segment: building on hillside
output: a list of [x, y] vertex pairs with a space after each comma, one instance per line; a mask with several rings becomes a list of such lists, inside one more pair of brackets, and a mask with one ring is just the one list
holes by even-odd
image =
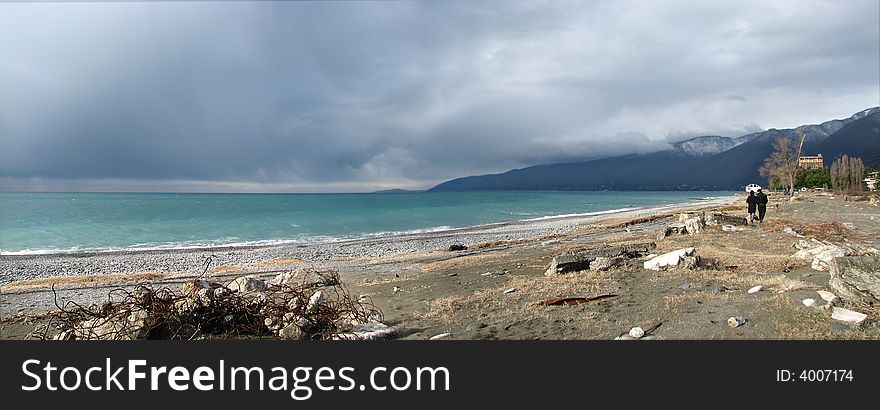
[[875, 171], [868, 174], [864, 181], [866, 184], [868, 189], [872, 191], [876, 190], [877, 189], [878, 177], [878, 172]]
[[820, 169], [824, 168], [824, 159], [821, 153], [814, 156], [800, 156], [798, 160], [798, 167], [805, 169]]

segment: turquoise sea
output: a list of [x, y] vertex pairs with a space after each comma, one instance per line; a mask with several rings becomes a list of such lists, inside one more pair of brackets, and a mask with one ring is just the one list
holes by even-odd
[[175, 248], [207, 246], [310, 243], [405, 233], [436, 231], [459, 227], [572, 214], [586, 214], [623, 209], [688, 202], [699, 198], [729, 196], [731, 192], [461, 192], [338, 194], [176, 194], [138, 193], [0, 193], [0, 253], [5, 254], [29, 254], [127, 249]]

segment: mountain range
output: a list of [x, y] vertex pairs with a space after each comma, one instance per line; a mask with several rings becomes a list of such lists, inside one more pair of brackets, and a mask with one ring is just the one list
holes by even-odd
[[[759, 176], [759, 168], [772, 151], [775, 140], [779, 138], [792, 138], [797, 145], [797, 132], [793, 129], [772, 129], [735, 138], [719, 136], [701, 136], [674, 143], [670, 149], [646, 154], [634, 154], [577, 162], [538, 165], [497, 174], [463, 177], [441, 183], [428, 191], [530, 190], [738, 190], [750, 183], [766, 184], [766, 178]], [[801, 127], [806, 133], [803, 155], [824, 155], [826, 168], [835, 159], [845, 154], [862, 158], [866, 166], [877, 167], [880, 162], [880, 107], [874, 107], [859, 112], [849, 117]]]

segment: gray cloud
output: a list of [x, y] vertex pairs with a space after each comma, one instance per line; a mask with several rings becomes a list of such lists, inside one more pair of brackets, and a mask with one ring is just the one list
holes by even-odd
[[369, 190], [396, 186], [425, 187], [448, 178], [544, 163], [664, 149], [670, 142], [694, 135], [741, 135], [762, 128], [785, 127], [843, 117], [880, 102], [880, 5], [874, 0], [839, 2], [806, 1], [755, 2], [402, 2], [100, 3], [0, 4], [0, 189], [263, 190], [274, 191]]

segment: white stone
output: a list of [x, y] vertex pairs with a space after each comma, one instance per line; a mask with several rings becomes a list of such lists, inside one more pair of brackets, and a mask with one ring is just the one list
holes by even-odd
[[752, 294], [759, 292], [762, 288], [762, 286], [760, 285], [750, 288], [747, 292], [747, 293]]
[[814, 306], [816, 302], [815, 299], [809, 298], [805, 299], [802, 302], [805, 306], [810, 307]]
[[833, 303], [837, 298], [837, 296], [833, 293], [827, 291], [821, 290], [817, 291], [817, 292], [822, 299], [830, 303]]
[[397, 292], [401, 292], [403, 290], [400, 287], [396, 286], [394, 286], [392, 290], [392, 292], [397, 293]]
[[230, 290], [241, 293], [250, 292], [261, 292], [267, 290], [268, 287], [265, 281], [252, 275], [239, 277], [234, 280], [227, 286]]
[[515, 292], [518, 289], [514, 288], [511, 288], [504, 290], [503, 294], [507, 294]]
[[744, 318], [740, 317], [730, 317], [727, 321], [728, 326], [734, 328], [736, 328], [742, 326], [746, 322]]
[[436, 335], [429, 338], [429, 340], [437, 340], [445, 338], [451, 335], [451, 333], [443, 333]]
[[666, 253], [644, 262], [643, 266], [645, 269], [654, 270], [658, 270], [675, 267], [679, 264], [684, 257], [692, 255], [695, 249], [691, 247], [689, 248], [685, 248]]
[[342, 333], [333, 338], [337, 340], [374, 340], [387, 338], [392, 336], [396, 333], [396, 329], [383, 323], [367, 323], [354, 326], [350, 332]]
[[270, 280], [268, 284], [279, 286], [286, 286], [296, 278], [298, 277], [298, 273], [289, 271], [280, 273]]
[[323, 291], [317, 290], [310, 298], [306, 309], [309, 313], [313, 311], [325, 303], [326, 297]]
[[800, 238], [804, 238], [804, 236], [800, 234], [799, 234], [790, 227], [786, 226], [785, 228], [784, 226], [783, 232], [789, 235]]
[[832, 307], [832, 319], [852, 323], [862, 323], [868, 317], [865, 314], [847, 309], [838, 307]]
[[644, 330], [640, 327], [633, 327], [628, 333], [630, 337], [636, 338], [640, 338], [644, 336], [645, 334]]

